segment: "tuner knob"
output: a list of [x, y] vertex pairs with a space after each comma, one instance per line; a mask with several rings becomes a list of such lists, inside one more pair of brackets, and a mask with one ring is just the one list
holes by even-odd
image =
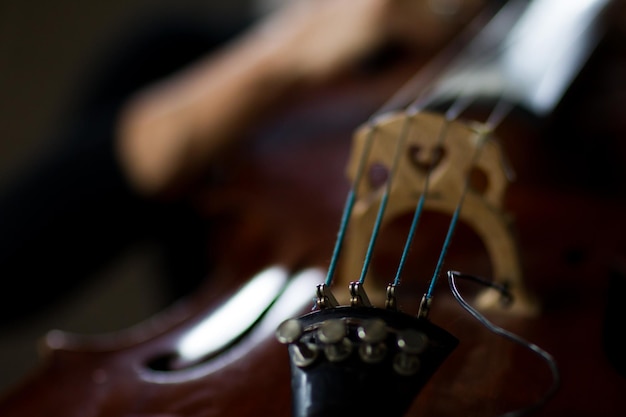
[[419, 354], [423, 352], [428, 345], [429, 340], [427, 336], [423, 333], [412, 329], [406, 329], [398, 333], [397, 344], [401, 351], [411, 354]]
[[317, 336], [319, 341], [324, 344], [324, 352], [329, 361], [334, 362], [338, 362], [343, 360], [349, 356], [352, 350], [352, 344], [346, 336], [347, 330], [345, 322], [340, 319], [330, 319], [323, 322], [317, 332]]
[[280, 324], [276, 332], [277, 340], [281, 343], [290, 345], [291, 349], [291, 356], [295, 365], [299, 367], [305, 367], [314, 362], [317, 357], [318, 352], [314, 344], [305, 342], [302, 338], [303, 332], [302, 325], [298, 319], [289, 319]]
[[418, 355], [426, 350], [429, 340], [425, 334], [412, 329], [407, 329], [399, 332], [397, 336], [397, 345], [400, 351], [394, 358], [394, 368], [396, 372], [402, 375], [413, 375], [419, 371], [421, 364], [420, 359]]
[[290, 319], [281, 323], [277, 329], [276, 336], [279, 342], [285, 344], [290, 344], [295, 342], [299, 339], [303, 332], [302, 326], [299, 320], [295, 319]]
[[357, 333], [358, 336], [363, 343], [361, 345], [359, 349], [359, 354], [362, 360], [368, 363], [373, 363], [380, 362], [384, 357], [387, 351], [387, 346], [383, 343], [387, 336], [387, 325], [382, 319], [373, 319], [365, 322], [358, 328]]

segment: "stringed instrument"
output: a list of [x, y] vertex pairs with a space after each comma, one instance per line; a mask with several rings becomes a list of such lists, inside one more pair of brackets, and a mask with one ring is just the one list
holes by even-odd
[[[602, 347], [603, 297], [620, 237], [622, 206], [596, 202], [548, 185], [545, 175], [552, 166], [533, 159], [541, 148], [529, 122], [552, 111], [594, 44], [581, 47], [607, 3], [603, 1], [578, 2], [581, 8], [570, 16], [572, 2], [511, 0], [501, 7], [460, 55], [445, 53], [356, 131], [351, 141], [351, 131], [372, 111], [370, 103], [406, 73], [404, 65], [378, 84], [362, 73], [370, 88], [364, 91], [357, 76], [331, 93], [336, 102], [354, 104], [355, 113], [337, 123], [327, 105], [327, 90], [288, 111], [289, 121], [259, 132], [261, 138], [216, 173], [202, 206], [214, 227], [211, 239], [216, 263], [210, 280], [193, 295], [146, 322], [114, 334], [88, 337], [54, 330], [44, 338], [44, 365], [0, 401], [1, 416], [213, 416], [221, 415], [324, 416], [384, 413], [391, 416], [514, 415], [618, 415], [626, 411], [621, 399], [626, 381], [607, 360]], [[522, 72], [508, 73], [523, 46], [538, 54], [540, 45], [557, 41], [554, 16], [562, 18], [559, 29], [573, 49], [557, 49], [572, 59], [565, 68], [523, 68]], [[574, 245], [602, 230], [602, 243], [584, 258]], [[301, 128], [306, 117], [322, 112], [328, 122], [302, 136]], [[546, 5], [566, 7], [547, 20]], [[596, 221], [584, 225], [572, 207]], [[518, 176], [512, 184], [506, 158]], [[563, 56], [547, 55], [557, 62], [565, 62]]]

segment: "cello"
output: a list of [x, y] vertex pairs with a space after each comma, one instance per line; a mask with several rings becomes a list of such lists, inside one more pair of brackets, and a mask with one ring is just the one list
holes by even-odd
[[[289, 370], [286, 349], [274, 339], [274, 331], [284, 320], [311, 310], [312, 289], [325, 278], [310, 265], [325, 265], [334, 242], [337, 214], [349, 185], [341, 184], [331, 190], [349, 155], [349, 142], [331, 136], [307, 149], [313, 138], [304, 138], [295, 144], [270, 135], [246, 152], [244, 162], [212, 185], [206, 209], [218, 226], [214, 238], [216, 258], [223, 260], [215, 272], [222, 284], [251, 280], [232, 296], [215, 297], [225, 291], [202, 291], [153, 319], [115, 335], [85, 337], [54, 331], [45, 337], [49, 357], [41, 369], [0, 403], [1, 415], [30, 415], [42, 412], [53, 415], [290, 415]], [[522, 314], [489, 313], [491, 318], [537, 342], [553, 354], [563, 373], [561, 391], [538, 412], [548, 415], [613, 415], [620, 412], [619, 396], [625, 383], [603, 359], [598, 336], [602, 300], [596, 297], [604, 288], [601, 278], [589, 285], [589, 275], [606, 276], [605, 259], [581, 261], [572, 255], [563, 265], [544, 261], [549, 253], [562, 253], [582, 230], [572, 230], [566, 216], [573, 206], [594, 213], [579, 196], [554, 195], [552, 190], [525, 189], [521, 184], [504, 204], [514, 213], [527, 272], [525, 282], [530, 294], [540, 295], [545, 307]], [[406, 415], [491, 415], [511, 409], [511, 405], [529, 403], [546, 382], [545, 369], [503, 341], [484, 331], [481, 325], [465, 319], [455, 303], [444, 294], [436, 294], [429, 317], [461, 342], [411, 405]], [[451, 246], [446, 258], [456, 269], [490, 277], [491, 261], [480, 235], [468, 227], [455, 231], [456, 238], [467, 241], [459, 253]], [[410, 314], [419, 315], [413, 289], [423, 287], [423, 281], [403, 280], [400, 297], [397, 304]], [[406, 230], [406, 217], [401, 213], [386, 223], [379, 240], [392, 250], [399, 230]], [[388, 277], [384, 252], [375, 254], [368, 284], [378, 276]], [[607, 229], [615, 231], [620, 208], [603, 205], [598, 212], [607, 219]], [[415, 240], [413, 251], [425, 256], [441, 246], [430, 238], [424, 241]], [[606, 232], [601, 253], [609, 255], [619, 236]], [[590, 386], [575, 373], [591, 374], [603, 392], [589, 391]], [[431, 212], [421, 223], [436, 228], [445, 217]], [[281, 126], [286, 137], [300, 124], [296, 107], [292, 126]], [[522, 183], [536, 172], [519, 172], [520, 164], [512, 161]], [[193, 352], [198, 338], [211, 340], [212, 345]], [[292, 189], [308, 188], [303, 198], [289, 198]], [[276, 207], [286, 207], [298, 216], [291, 218]], [[512, 147], [531, 146], [527, 142], [510, 140]], [[275, 224], [280, 224], [285, 235], [274, 236]], [[372, 302], [376, 303], [380, 296], [367, 288]], [[407, 266], [407, 271], [421, 268], [422, 261]], [[419, 123], [441, 124], [442, 118]], [[565, 337], [579, 335], [573, 345]], [[519, 157], [525, 153], [518, 149], [510, 154]], [[215, 201], [228, 202], [227, 207], [214, 205]], [[244, 312], [252, 313], [248, 319], [238, 316]], [[348, 398], [348, 406], [361, 399]], [[410, 272], [409, 276], [421, 277], [425, 274]], [[601, 225], [584, 226], [596, 231]], [[309, 192], [309, 186], [324, 192]], [[308, 242], [303, 248], [293, 242]], [[563, 298], [562, 288], [571, 292]], [[348, 85], [346, 96], [354, 93]], [[411, 155], [421, 151], [413, 146]], [[444, 157], [453, 151], [444, 148]], [[377, 310], [383, 318], [389, 313]], [[362, 240], [349, 241], [358, 246]], [[527, 201], [543, 203], [525, 205]]]

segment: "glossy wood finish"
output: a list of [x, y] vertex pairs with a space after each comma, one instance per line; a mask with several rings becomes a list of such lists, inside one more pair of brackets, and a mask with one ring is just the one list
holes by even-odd
[[[197, 365], [177, 370], [150, 369], [150, 363], [175, 352], [180, 339], [258, 271], [277, 262], [295, 270], [311, 266], [327, 267], [348, 185], [344, 174], [352, 132], [376, 107], [382, 97], [399, 85], [409, 71], [390, 77], [375, 73], [357, 74], [339, 87], [333, 85], [291, 107], [261, 130], [253, 142], [247, 142], [237, 155], [217, 168], [206, 193], [197, 200], [212, 226], [213, 272], [199, 291], [155, 318], [118, 334], [87, 338], [52, 332], [43, 341], [43, 365], [0, 401], [1, 417], [42, 416], [289, 416], [291, 407], [287, 350], [274, 339], [274, 322], [258, 323], [232, 347]], [[625, 34], [611, 33], [553, 118], [542, 123], [518, 113], [498, 133], [519, 177], [506, 196], [505, 205], [515, 221], [522, 253], [524, 280], [542, 308], [537, 318], [489, 314], [492, 321], [530, 340], [553, 354], [563, 375], [560, 391], [536, 416], [613, 416], [626, 414], [626, 379], [609, 360], [604, 342], [609, 280], [623, 261], [625, 222], [623, 149], [626, 127], [619, 103], [626, 103], [626, 62], [621, 45]], [[462, 341], [416, 400], [407, 416], [491, 416], [535, 402], [551, 382], [545, 365], [534, 356], [489, 333], [457, 306], [442, 282], [437, 291], [431, 319]], [[427, 231], [417, 239], [400, 300], [401, 309], [414, 314], [425, 287], [432, 258], [439, 250], [444, 219], [434, 215], [426, 217]], [[489, 277], [489, 261], [477, 237], [467, 228], [460, 227], [445, 267]], [[401, 218], [384, 229], [374, 267], [375, 277], [368, 285], [384, 285], [405, 218]], [[309, 311], [311, 297], [287, 299], [290, 314]], [[463, 286], [464, 292], [471, 293], [476, 289]]]

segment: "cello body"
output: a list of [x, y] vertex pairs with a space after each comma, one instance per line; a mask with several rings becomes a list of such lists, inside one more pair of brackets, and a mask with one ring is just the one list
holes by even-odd
[[[44, 414], [51, 416], [287, 416], [292, 414], [291, 379], [287, 349], [275, 339], [275, 329], [283, 320], [310, 312], [315, 284], [321, 281], [332, 250], [344, 198], [350, 185], [345, 173], [354, 131], [415, 68], [401, 55], [382, 69], [357, 73], [310, 96], [295, 99], [293, 105], [258, 129], [256, 137], [218, 168], [197, 204], [213, 227], [209, 238], [214, 265], [206, 281], [196, 292], [147, 321], [115, 334], [84, 336], [53, 330], [42, 339], [42, 365], [0, 400], [0, 415], [8, 417]], [[613, 82], [624, 82], [626, 61], [619, 45], [625, 34], [611, 30], [554, 113], [543, 121], [520, 109], [496, 132], [517, 176], [504, 197], [504, 208], [512, 219], [519, 244], [525, 285], [539, 303], [539, 313], [532, 316], [486, 313], [492, 321], [551, 352], [561, 372], [561, 387], [555, 396], [533, 415], [558, 416], [612, 416], [626, 414], [624, 363], [615, 353], [620, 313], [611, 289], [626, 281], [621, 265], [623, 253], [625, 171], [620, 166], [626, 154], [619, 141], [626, 133], [618, 108], [602, 95], [620, 98], [604, 74], [614, 74]], [[465, 313], [442, 286], [431, 314], [432, 321], [459, 339], [459, 345], [411, 403], [406, 416], [496, 416], [537, 400], [552, 382], [544, 364], [522, 349], [492, 334]], [[277, 288], [237, 334], [220, 342], [224, 332], [205, 333], [203, 338], [217, 340], [217, 346], [190, 358], [182, 356], [182, 341], [211, 317], [228, 327], [234, 325], [217, 313], [265, 273], [277, 274]], [[407, 314], [416, 315], [433, 256], [439, 249], [448, 218], [437, 213], [426, 213], [424, 232], [414, 242], [415, 261], [410, 262], [399, 303]], [[493, 272], [487, 251], [471, 227], [461, 226], [446, 261], [451, 268], [487, 277]], [[376, 276], [388, 276], [389, 253], [396, 253], [399, 231], [406, 230], [407, 218], [399, 216], [383, 228], [374, 267]], [[599, 90], [594, 83], [601, 78], [608, 84]], [[250, 304], [243, 302], [237, 309], [246, 310]]]

